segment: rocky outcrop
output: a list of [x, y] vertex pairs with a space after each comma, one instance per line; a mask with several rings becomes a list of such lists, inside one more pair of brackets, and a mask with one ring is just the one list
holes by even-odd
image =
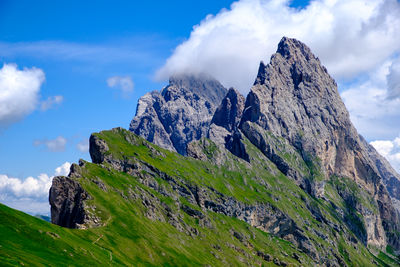
[[95, 135], [91, 135], [89, 139], [89, 152], [91, 156], [93, 164], [94, 163], [102, 163], [104, 160], [105, 154], [109, 149], [107, 144], [104, 140], [100, 139], [96, 136]]
[[246, 150], [241, 132], [238, 128], [242, 115], [244, 107], [245, 99], [238, 91], [233, 88], [230, 88], [227, 94], [215, 112], [208, 132], [208, 138], [209, 138], [218, 145], [227, 149], [233, 154], [249, 162], [250, 160]]
[[229, 132], [233, 132], [238, 126], [241, 119], [244, 107], [245, 99], [238, 91], [231, 87], [228, 92], [215, 112], [211, 121], [211, 123], [224, 128]]
[[193, 140], [197, 140], [207, 135], [208, 129], [213, 115], [216, 109], [226, 94], [226, 90], [217, 80], [205, 75], [178, 75], [170, 78], [169, 85], [160, 92], [151, 92], [139, 99], [136, 114], [130, 125], [131, 131], [164, 148], [186, 155], [186, 148], [188, 143]]
[[83, 224], [85, 220], [85, 214], [84, 201], [88, 199], [89, 197], [88, 193], [84, 190], [78, 182], [70, 178], [62, 176], [58, 176], [53, 178], [52, 186], [51, 186], [49, 194], [49, 201], [51, 208], [51, 222], [58, 225], [65, 227], [72, 228], [78, 228], [78, 225]]
[[[78, 164], [72, 163], [68, 176], [57, 176], [53, 178], [51, 187], [49, 191], [49, 201], [51, 208], [51, 222], [63, 227], [84, 229], [92, 227], [96, 227], [104, 225], [101, 219], [95, 214], [96, 206], [88, 205], [87, 201], [92, 199], [91, 195], [84, 189], [80, 183], [80, 179], [82, 179], [81, 169], [85, 167], [85, 162], [81, 159]], [[105, 141], [97, 138], [95, 142], [91, 142], [91, 154], [97, 160], [96, 156], [103, 160], [106, 152], [103, 147], [107, 147]], [[107, 192], [107, 188], [101, 180], [98, 178], [92, 181], [105, 192]]]
[[[338, 92], [336, 83], [306, 45], [294, 39], [284, 37], [279, 44], [277, 51], [272, 57], [268, 66], [261, 62], [256, 80], [247, 97], [245, 107], [240, 125], [240, 129], [253, 144], [263, 151], [266, 156], [278, 166], [282, 172], [298, 181], [300, 185], [307, 185], [311, 181], [304, 181], [304, 174], [297, 172], [286, 160], [273, 151], [261, 137], [265, 136], [265, 131], [275, 136], [284, 138], [298, 151], [306, 162], [318, 162], [319, 168], [326, 180], [333, 175], [351, 178], [364, 189], [377, 199], [379, 206], [379, 212], [374, 219], [377, 223], [377, 228], [367, 232], [367, 239], [372, 244], [383, 247], [388, 243], [394, 245], [398, 237], [394, 238], [387, 234], [392, 231], [388, 225], [388, 220], [392, 220], [390, 224], [400, 226], [399, 220], [394, 209], [387, 191], [382, 182], [382, 177], [350, 120], [349, 115]], [[364, 217], [372, 211], [359, 210]], [[262, 129], [255, 127], [249, 128], [254, 123]], [[310, 194], [314, 191], [311, 187]], [[310, 187], [316, 186], [311, 183]]]
[[242, 134], [239, 130], [235, 130], [234, 132], [229, 135], [225, 137], [225, 148], [231, 152], [231, 153], [240, 158], [248, 162], [250, 162], [250, 158], [246, 150], [246, 146], [243, 142], [243, 138]]

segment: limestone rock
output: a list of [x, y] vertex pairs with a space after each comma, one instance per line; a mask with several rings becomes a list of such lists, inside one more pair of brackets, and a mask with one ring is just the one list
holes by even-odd
[[164, 105], [165, 101], [159, 92], [155, 91], [146, 94], [140, 98], [138, 102], [136, 114], [130, 125], [130, 130], [134, 132], [134, 133], [143, 137], [147, 140], [159, 146], [172, 151], [176, 151], [176, 150], [170, 138], [170, 134], [166, 131], [170, 129], [165, 128], [159, 116], [160, 111], [160, 107]]
[[208, 137], [218, 145], [227, 149], [233, 154], [249, 162], [249, 156], [246, 151], [246, 148], [243, 142], [242, 133], [238, 129], [239, 124], [241, 119], [244, 107], [245, 99], [238, 91], [231, 87], [228, 92], [215, 112], [212, 119], [208, 133]]
[[217, 80], [205, 75], [177, 75], [170, 78], [169, 85], [160, 92], [154, 92], [147, 94], [139, 99], [136, 114], [130, 125], [131, 131], [164, 148], [186, 155], [186, 148], [188, 143], [193, 140], [197, 140], [207, 135], [208, 129], [213, 115], [216, 109], [226, 94], [226, 90]]
[[215, 125], [223, 127], [230, 132], [234, 131], [237, 127], [241, 119], [244, 107], [245, 99], [238, 91], [233, 88], [230, 88], [227, 94], [224, 98], [219, 106], [216, 110], [213, 116], [211, 123], [215, 124]]
[[243, 143], [243, 139], [242, 135], [240, 131], [236, 130], [230, 135], [226, 137], [225, 142], [226, 142], [225, 146], [230, 152], [236, 156], [245, 160], [250, 163], [250, 159], [248, 153], [247, 153], [245, 144]]
[[214, 124], [211, 124], [208, 131], [208, 136], [206, 136], [219, 146], [221, 147], [225, 147], [226, 141], [226, 139], [232, 134], [227, 129], [221, 126], [219, 126], [213, 123]]
[[78, 228], [78, 224], [83, 224], [85, 220], [85, 214], [84, 201], [89, 198], [88, 194], [81, 186], [78, 182], [70, 178], [62, 176], [53, 177], [52, 186], [50, 189], [49, 196], [49, 200], [51, 207], [51, 222], [58, 225], [65, 227], [72, 228]]
[[104, 140], [100, 139], [96, 136], [95, 135], [91, 135], [89, 139], [89, 152], [93, 163], [101, 163], [104, 161], [105, 151], [106, 153], [109, 149], [107, 144]]
[[[255, 142], [265, 131], [275, 136], [284, 138], [295, 148], [300, 152], [306, 162], [315, 158], [320, 159], [319, 166], [327, 180], [332, 175], [350, 178], [372, 195], [378, 198], [379, 212], [374, 219], [378, 224], [374, 231], [369, 231], [366, 238], [372, 244], [384, 247], [387, 242], [395, 246], [398, 242], [397, 238], [391, 237], [389, 233], [395, 230], [391, 227], [400, 228], [399, 219], [390, 199], [389, 195], [382, 181], [384, 179], [369, 155], [368, 151], [351, 122], [344, 104], [338, 92], [336, 83], [306, 45], [297, 40], [284, 37], [280, 42], [276, 53], [272, 55], [270, 63], [266, 65], [261, 62], [256, 80], [247, 97], [240, 127], [244, 134], [276, 164], [276, 153], [269, 153], [265, 150], [268, 146], [261, 142]], [[256, 124], [264, 130], [248, 130], [249, 123]], [[284, 169], [290, 177], [291, 167]], [[301, 179], [302, 175], [293, 174], [295, 178]], [[363, 215], [367, 215], [364, 210], [359, 210]]]

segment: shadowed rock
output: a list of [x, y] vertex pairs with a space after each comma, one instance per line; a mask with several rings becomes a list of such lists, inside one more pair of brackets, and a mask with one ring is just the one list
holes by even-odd
[[233, 88], [230, 88], [227, 94], [224, 98], [219, 106], [216, 110], [214, 114], [211, 122], [219, 126], [223, 127], [230, 132], [234, 131], [237, 127], [241, 119], [244, 107], [245, 99], [240, 93]]
[[62, 176], [58, 176], [53, 178], [52, 185], [49, 192], [49, 202], [51, 206], [51, 222], [58, 225], [65, 227], [72, 228], [78, 228], [78, 224], [83, 224], [85, 219], [85, 215], [84, 202], [88, 197], [87, 193], [81, 186], [78, 182], [70, 178]]
[[139, 99], [136, 114], [130, 125], [131, 131], [164, 148], [186, 155], [187, 144], [193, 140], [197, 140], [206, 135], [213, 115], [217, 107], [221, 102], [226, 93], [226, 89], [216, 80], [206, 75], [178, 75], [170, 78], [169, 85], [160, 92], [155, 92], [149, 93]]

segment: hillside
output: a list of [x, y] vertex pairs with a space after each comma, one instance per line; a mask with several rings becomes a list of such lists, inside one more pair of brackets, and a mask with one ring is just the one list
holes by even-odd
[[399, 176], [381, 156], [358, 134], [340, 97], [336, 83], [325, 68], [307, 46], [299, 41], [283, 37], [269, 64], [261, 62], [255, 82], [246, 98], [233, 88], [227, 90], [217, 81], [208, 75], [180, 74], [171, 78], [168, 86], [161, 91], [147, 94], [139, 100], [136, 114], [127, 130], [119, 128], [92, 134], [89, 141], [92, 162], [81, 161], [72, 165], [69, 175], [54, 177], [49, 196], [52, 224], [2, 206], [0, 219], [1, 261], [11, 265], [67, 265], [226, 266], [399, 266], [400, 260], [400, 222], [397, 187], [400, 182]]
[[[62, 228], [1, 205], [1, 262], [13, 265], [19, 263], [31, 265], [84, 265], [91, 264], [134, 265], [201, 266], [209, 264], [213, 266], [230, 265], [288, 264], [299, 265], [313, 265], [314, 257], [304, 250], [283, 239], [290, 233], [306, 236], [311, 247], [315, 247], [316, 253], [325, 252], [327, 261], [341, 261], [351, 264], [367, 266], [375, 264], [395, 264], [389, 257], [380, 252], [380, 259], [373, 256], [346, 226], [341, 223], [332, 207], [311, 197], [278, 171], [275, 167], [254, 148], [250, 155], [268, 163], [258, 168], [251, 167], [244, 161], [238, 160], [232, 165], [232, 155], [225, 154], [227, 164], [218, 166], [212, 164], [212, 155], [222, 155], [211, 141], [204, 140], [199, 142], [211, 159], [204, 161], [190, 159], [157, 147], [123, 129], [114, 129], [95, 134], [98, 140], [104, 140], [110, 150], [104, 151], [105, 160], [101, 165], [81, 161], [81, 166], [75, 165], [69, 178], [79, 182], [88, 197], [84, 204], [85, 218], [79, 228], [98, 225], [87, 230]], [[335, 181], [331, 182], [332, 195], [337, 197], [335, 202], [338, 207], [345, 205], [335, 192]], [[117, 162], [132, 166], [124, 172], [115, 169]], [[266, 228], [279, 228], [275, 233], [265, 233]], [[267, 217], [276, 217], [273, 225], [266, 221]], [[262, 215], [258, 221], [249, 219], [256, 214]], [[274, 215], [268, 215], [265, 209], [273, 209]], [[321, 213], [324, 218], [321, 223]], [[332, 246], [332, 241], [338, 245]]]

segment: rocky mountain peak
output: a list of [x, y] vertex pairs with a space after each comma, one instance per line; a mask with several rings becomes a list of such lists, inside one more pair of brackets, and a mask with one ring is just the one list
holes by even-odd
[[227, 91], [219, 82], [210, 76], [203, 74], [179, 74], [171, 77], [169, 83], [161, 92], [155, 91], [147, 94], [139, 99], [137, 109], [136, 115], [131, 122], [130, 127], [131, 131], [164, 148], [186, 155], [186, 148], [188, 143], [193, 140], [197, 140], [206, 135], [213, 115], [216, 109], [224, 97]]
[[[337, 144], [338, 133], [352, 140], [358, 138], [358, 134], [352, 125], [348, 113], [338, 92], [336, 83], [306, 45], [297, 40], [284, 37], [278, 46], [277, 54], [272, 55], [270, 63], [266, 65], [261, 61], [257, 79], [246, 100], [245, 109], [242, 120], [242, 124], [247, 121], [254, 122], [277, 136], [281, 136], [289, 140], [291, 144], [321, 158], [326, 168], [328, 175], [335, 171], [336, 160], [332, 158], [325, 160], [326, 151], [330, 146]], [[351, 176], [350, 172], [345, 175]]]
[[279, 42], [277, 51], [280, 55], [288, 60], [290, 59], [294, 61], [298, 61], [301, 57], [303, 57], [308, 60], [312, 59], [316, 59], [313, 53], [311, 52], [310, 48], [303, 43], [293, 38], [283, 37], [280, 42]]
[[[323, 197], [324, 192], [316, 182], [298, 169], [290, 167], [291, 163], [276, 152], [279, 148], [270, 145], [270, 135], [283, 139], [298, 151], [306, 162], [316, 161], [324, 179], [330, 180], [332, 176], [350, 178], [372, 195], [380, 199], [380, 215], [371, 216], [371, 212], [359, 207], [361, 213], [365, 218], [367, 227], [365, 240], [372, 244], [379, 246], [385, 246], [388, 237], [389, 243], [397, 246], [399, 239], [384, 234], [399, 228], [399, 219], [389, 198], [388, 192], [383, 185], [385, 179], [378, 167], [376, 158], [372, 157], [368, 148], [369, 144], [360, 137], [351, 122], [346, 108], [338, 92], [336, 83], [319, 60], [306, 45], [297, 40], [284, 37], [279, 44], [277, 51], [272, 57], [268, 66], [261, 62], [257, 78], [247, 97], [240, 128], [246, 137], [266, 155], [270, 160], [274, 162], [283, 173], [297, 181], [299, 185], [307, 191], [319, 197]], [[370, 221], [374, 221], [374, 227], [367, 228]], [[396, 222], [389, 225], [389, 221]], [[354, 206], [358, 204], [349, 203]]]
[[204, 74], [178, 74], [171, 76], [169, 80], [169, 85], [161, 93], [166, 96], [171, 90], [171, 88], [177, 88], [181, 91], [189, 91], [198, 96], [205, 99], [211, 103], [219, 103], [225, 97], [226, 91], [225, 87], [218, 81], [211, 76], [203, 73]]

